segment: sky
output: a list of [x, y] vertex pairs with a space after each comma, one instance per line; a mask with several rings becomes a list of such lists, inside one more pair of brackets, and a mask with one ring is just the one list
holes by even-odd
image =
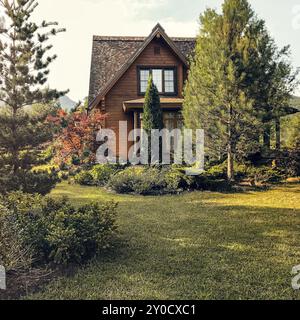
[[[157, 22], [161, 23], [169, 36], [196, 36], [198, 28], [198, 16], [208, 7], [219, 9], [223, 1], [219, 0], [39, 0], [39, 5], [36, 10], [33, 17], [35, 21], [57, 21], [61, 27], [65, 27], [68, 31], [58, 35], [51, 40], [54, 47], [54, 52], [59, 56], [50, 68], [49, 85], [54, 88], [61, 90], [70, 89], [69, 97], [76, 101], [81, 100], [88, 95], [90, 65], [91, 59], [92, 39], [93, 35], [148, 36]], [[300, 66], [300, 0], [250, 0], [251, 5], [260, 18], [264, 19], [269, 30], [279, 46], [291, 45], [292, 60], [295, 67]], [[300, 87], [296, 94], [300, 95]]]

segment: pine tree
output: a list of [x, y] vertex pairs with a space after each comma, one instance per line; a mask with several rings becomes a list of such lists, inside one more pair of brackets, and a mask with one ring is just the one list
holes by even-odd
[[276, 148], [279, 150], [281, 146], [280, 135], [280, 118], [293, 113], [297, 110], [291, 107], [291, 100], [293, 92], [299, 83], [297, 79], [299, 69], [294, 70], [291, 64], [289, 57], [290, 53], [289, 46], [279, 49], [265, 28], [262, 28], [257, 38], [257, 50], [253, 51], [251, 57], [247, 74], [247, 80], [253, 84], [247, 88], [249, 96], [253, 99], [256, 112], [259, 120], [262, 124], [263, 130], [263, 146], [266, 151], [270, 150], [271, 142], [271, 129], [275, 124], [276, 132]]
[[66, 30], [57, 28], [57, 22], [43, 22], [39, 25], [32, 21], [31, 17], [38, 4], [35, 0], [0, 0], [0, 6], [5, 15], [1, 17], [0, 34], [0, 101], [5, 106], [1, 108], [0, 119], [0, 152], [2, 160], [2, 168], [6, 168], [6, 174], [29, 170], [31, 166], [36, 160], [31, 157], [32, 149], [36, 149], [49, 138], [44, 122], [47, 115], [43, 111], [33, 113], [29, 111], [31, 105], [44, 105], [51, 101], [55, 100], [66, 93], [47, 88], [46, 84], [49, 73], [49, 65], [56, 59], [56, 55], [49, 55], [52, 45], [47, 43], [51, 37]]
[[[150, 75], [148, 82], [148, 84], [145, 96], [145, 100], [143, 110], [143, 128], [148, 136], [148, 143], [149, 157], [150, 161], [152, 160], [151, 149], [151, 131], [154, 129], [163, 130], [163, 116], [160, 104], [160, 99], [158, 91], [156, 86], [154, 85], [152, 77]], [[160, 152], [161, 150], [161, 144], [160, 146]]]
[[184, 93], [185, 99], [183, 112], [186, 126], [195, 129], [200, 128], [204, 129], [206, 137], [206, 145], [208, 153], [221, 160], [225, 155], [228, 165], [227, 175], [229, 181], [234, 181], [234, 160], [239, 149], [249, 148], [248, 141], [253, 141], [250, 148], [256, 148], [254, 136], [257, 121], [253, 109], [252, 100], [248, 98], [245, 88], [245, 72], [248, 64], [249, 54], [254, 48], [257, 31], [260, 27], [259, 21], [255, 18], [254, 13], [246, 0], [225, 0], [222, 9], [222, 14], [218, 14], [215, 10], [208, 9], [200, 18], [200, 33], [198, 37], [194, 57], [191, 63], [191, 69]]

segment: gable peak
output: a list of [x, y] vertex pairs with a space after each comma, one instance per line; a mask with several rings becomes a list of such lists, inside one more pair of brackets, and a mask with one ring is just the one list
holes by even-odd
[[153, 29], [152, 32], [158, 31], [162, 31], [165, 32], [164, 28], [162, 27], [160, 23], [157, 23]]

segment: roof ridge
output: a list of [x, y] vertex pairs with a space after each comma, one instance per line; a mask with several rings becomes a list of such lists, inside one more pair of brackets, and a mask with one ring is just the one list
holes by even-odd
[[[100, 36], [94, 35], [93, 37], [93, 41], [121, 41], [119, 40], [126, 41], [142, 41], [146, 40], [147, 37], [137, 36]], [[196, 37], [169, 37], [174, 41], [195, 41], [196, 39]]]

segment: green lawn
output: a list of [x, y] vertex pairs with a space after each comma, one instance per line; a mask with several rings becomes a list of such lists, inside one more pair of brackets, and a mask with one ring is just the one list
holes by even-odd
[[194, 192], [176, 196], [149, 197], [135, 196], [119, 196], [110, 194], [98, 188], [73, 186], [62, 183], [51, 193], [54, 198], [65, 194], [76, 204], [82, 204], [91, 200], [97, 201], [113, 199], [119, 201], [119, 214], [118, 219], [121, 244], [104, 257], [101, 257], [79, 270], [75, 275], [59, 279], [30, 298], [47, 299], [300, 299], [300, 293], [292, 290], [290, 273], [293, 266], [300, 264], [300, 184], [281, 186], [265, 192], [254, 192], [239, 194], [227, 194]]

